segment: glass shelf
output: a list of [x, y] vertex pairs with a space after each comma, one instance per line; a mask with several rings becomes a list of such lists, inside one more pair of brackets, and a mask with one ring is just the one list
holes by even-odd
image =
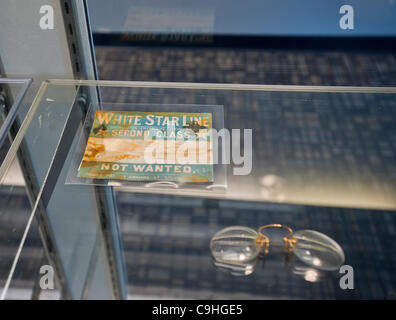
[[[204, 260], [205, 268], [209, 268], [210, 260], [207, 233], [214, 234], [221, 226], [210, 224], [210, 217], [188, 232], [183, 219], [200, 219], [200, 210], [213, 210], [213, 217], [221, 216], [219, 207], [209, 208], [211, 199], [220, 200], [221, 211], [231, 211], [223, 217], [233, 224], [238, 211], [256, 211], [245, 216], [247, 223], [257, 214], [257, 223], [272, 223], [275, 216], [280, 223], [299, 225], [301, 229], [306, 228], [301, 212], [307, 210], [314, 216], [327, 217], [332, 209], [338, 226], [332, 234], [313, 223], [313, 228], [337, 239], [344, 235], [342, 214], [337, 215], [339, 208], [350, 208], [366, 218], [366, 211], [359, 209], [396, 210], [396, 88], [324, 87], [140, 82], [49, 80], [44, 82], [0, 170], [0, 178], [5, 179], [18, 158], [28, 158], [31, 164], [29, 180], [35, 195], [31, 220], [36, 213], [40, 221], [47, 215], [47, 224], [58, 237], [54, 244], [65, 265], [63, 278], [71, 282], [72, 298], [86, 297], [87, 287], [80, 283], [95, 283], [92, 261], [107, 253], [99, 227], [88, 228], [84, 224], [93, 214], [87, 206], [87, 200], [97, 209], [110, 192], [114, 194], [115, 206], [122, 209], [124, 203], [134, 202], [133, 215], [135, 219], [153, 219], [149, 224], [121, 218], [121, 232], [132, 231], [137, 235], [134, 243], [158, 238], [165, 245], [161, 227], [153, 221], [168, 217], [165, 212], [155, 216], [141, 203], [163, 204], [179, 195], [175, 212], [186, 208], [182, 203], [194, 205], [194, 212], [177, 214], [177, 218], [162, 225], [166, 229], [172, 228], [171, 237], [177, 241], [191, 237], [180, 250], [194, 250], [195, 246], [208, 249], [198, 258]], [[253, 151], [252, 170], [249, 175], [233, 175], [234, 164], [227, 165], [227, 190], [223, 193], [212, 193], [199, 190], [159, 189], [131, 186], [118, 187], [68, 184], [66, 180], [83, 128], [86, 115], [90, 107], [110, 104], [221, 105], [224, 109], [224, 127], [228, 129], [253, 129], [252, 147]], [[169, 253], [172, 258], [161, 260], [166, 250], [158, 243], [157, 253], [149, 256], [157, 259], [153, 264], [167, 263], [180, 258], [182, 267], [187, 263], [181, 255]], [[345, 241], [340, 243], [346, 251], [347, 263], [352, 244]], [[73, 265], [85, 266], [81, 275], [73, 271]], [[22, 254], [28, 255], [29, 247], [22, 242]], [[10, 274], [11, 279], [20, 266], [18, 262]], [[35, 239], [32, 229], [24, 240]], [[176, 290], [175, 297], [184, 293]], [[137, 257], [144, 259], [138, 252]], [[191, 293], [190, 297], [198, 297]]]
[[[44, 132], [52, 133], [39, 140], [37, 152], [45, 164], [43, 171], [48, 170], [60, 142], [66, 135], [71, 139], [80, 137], [81, 124], [85, 118], [84, 112], [71, 120], [71, 111], [76, 101], [94, 93], [99, 104], [215, 104], [224, 106], [225, 129], [253, 129], [253, 160], [251, 174], [238, 176], [233, 175], [233, 164], [228, 165], [227, 175], [228, 187], [225, 194], [214, 194], [193, 190], [157, 189], [136, 187], [120, 188], [124, 191], [222, 198], [238, 200], [276, 202], [363, 208], [396, 209], [396, 163], [395, 159], [396, 111], [396, 88], [316, 87], [216, 84], [170, 83], [50, 80], [42, 86], [23, 129], [8, 158], [10, 162], [24, 136], [34, 139]], [[73, 131], [62, 132], [68, 121], [74, 121]], [[3, 176], [9, 163], [5, 163], [0, 172]], [[93, 101], [88, 101], [82, 108], [88, 108]], [[41, 145], [46, 148], [45, 155], [40, 151]], [[32, 132], [41, 130], [40, 134]]]

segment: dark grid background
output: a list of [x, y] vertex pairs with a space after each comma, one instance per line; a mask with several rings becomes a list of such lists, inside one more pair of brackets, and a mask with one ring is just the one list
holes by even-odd
[[100, 80], [162, 81], [218, 83], [238, 83], [284, 85], [307, 85], [396, 86], [396, 55], [387, 53], [378, 54], [372, 53], [346, 53], [340, 52], [273, 50], [243, 49], [199, 48], [191, 49], [180, 47], [173, 48], [159, 47], [95, 47]]
[[[395, 286], [396, 282], [395, 272], [396, 260], [394, 253], [394, 242], [396, 238], [396, 216], [394, 212], [288, 205], [227, 201], [218, 201], [121, 193], [117, 195], [131, 294], [166, 297], [187, 298], [253, 298], [348, 299], [396, 298]], [[325, 275], [315, 283], [308, 282], [292, 272], [284, 262], [280, 252], [273, 252], [260, 262], [252, 275], [245, 277], [237, 277], [215, 268], [212, 262], [208, 245], [211, 236], [222, 228], [233, 225], [242, 225], [257, 229], [261, 225], [275, 222], [289, 225], [296, 230], [305, 229], [313, 229], [324, 233], [336, 239], [343, 248], [346, 256], [346, 263], [354, 266], [355, 282], [355, 290], [340, 290], [336, 275]], [[298, 263], [291, 263], [292, 267]]]

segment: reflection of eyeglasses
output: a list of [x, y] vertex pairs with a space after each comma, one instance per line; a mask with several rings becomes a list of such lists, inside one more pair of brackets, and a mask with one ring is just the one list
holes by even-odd
[[[271, 241], [269, 237], [274, 238], [280, 234], [272, 235], [274, 231], [284, 229], [287, 234], [279, 237], [282, 239], [284, 250], [289, 253], [293, 253], [297, 258], [308, 265], [321, 270], [330, 271], [338, 270], [345, 260], [344, 252], [336, 241], [322, 233], [312, 230], [301, 230], [294, 232], [290, 227], [279, 224], [270, 224], [262, 226], [256, 231], [248, 227], [238, 226], [229, 227], [221, 230], [214, 235], [210, 242], [210, 246], [211, 252], [215, 260], [222, 263], [234, 264], [236, 265], [250, 262], [258, 258], [260, 253], [268, 254]], [[277, 242], [272, 241], [273, 244]]]

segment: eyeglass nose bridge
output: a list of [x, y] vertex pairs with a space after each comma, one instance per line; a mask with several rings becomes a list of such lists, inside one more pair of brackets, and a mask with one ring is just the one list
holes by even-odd
[[256, 241], [259, 245], [263, 247], [264, 254], [268, 254], [269, 251], [270, 241], [269, 237], [263, 234], [262, 232], [264, 229], [273, 228], [281, 228], [286, 229], [289, 233], [289, 234], [283, 237], [283, 242], [285, 251], [289, 253], [292, 252], [294, 246], [297, 242], [297, 241], [293, 236], [293, 230], [289, 227], [285, 225], [279, 224], [270, 224], [262, 226], [258, 229], [258, 233], [259, 237]]
[[265, 255], [268, 254], [269, 250], [269, 246], [270, 242], [268, 237], [259, 233], [259, 237], [256, 239], [256, 243], [261, 247]]

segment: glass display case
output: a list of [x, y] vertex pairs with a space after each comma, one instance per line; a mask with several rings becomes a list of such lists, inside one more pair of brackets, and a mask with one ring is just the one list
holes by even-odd
[[309, 0], [303, 5], [294, 1], [236, 1], [120, 0], [115, 3], [103, 0], [2, 0], [0, 6], [0, 76], [0, 138], [0, 299], [396, 299], [396, 213], [396, 45], [395, 4], [386, 0], [373, 2]]
[[[13, 165], [22, 156], [26, 163], [35, 163], [37, 167], [24, 171], [30, 173], [26, 186], [34, 196], [33, 208], [3, 295], [7, 297], [30, 281], [42, 264], [38, 233], [44, 234], [49, 255], [48, 263], [55, 271], [59, 292], [69, 298], [308, 298], [394, 298], [394, 258], [392, 246], [395, 236], [393, 228], [395, 221], [395, 127], [396, 88], [288, 86], [225, 84], [66, 80], [49, 80], [44, 82], [0, 169], [0, 177], [5, 180]], [[104, 109], [109, 105], [128, 105], [163, 105], [165, 111], [171, 105], [221, 105], [224, 109], [224, 129], [253, 129], [251, 146], [242, 133], [237, 138], [245, 147], [239, 149], [239, 156], [252, 154], [250, 169], [245, 175], [235, 175], [235, 169], [248, 163], [236, 163], [234, 158], [226, 165], [227, 183], [225, 191], [154, 187], [144, 185], [74, 184], [67, 180], [84, 130], [84, 124], [91, 108]], [[219, 230], [227, 226], [240, 225], [254, 228], [271, 223], [280, 223], [297, 229], [312, 229], [326, 234], [336, 240], [345, 252], [345, 264], [353, 267], [355, 276], [354, 290], [343, 290], [339, 285], [340, 274], [324, 272], [302, 265], [295, 259], [274, 248], [272, 254], [259, 261], [249, 275], [230, 272], [214, 265], [209, 246], [210, 238]]]

